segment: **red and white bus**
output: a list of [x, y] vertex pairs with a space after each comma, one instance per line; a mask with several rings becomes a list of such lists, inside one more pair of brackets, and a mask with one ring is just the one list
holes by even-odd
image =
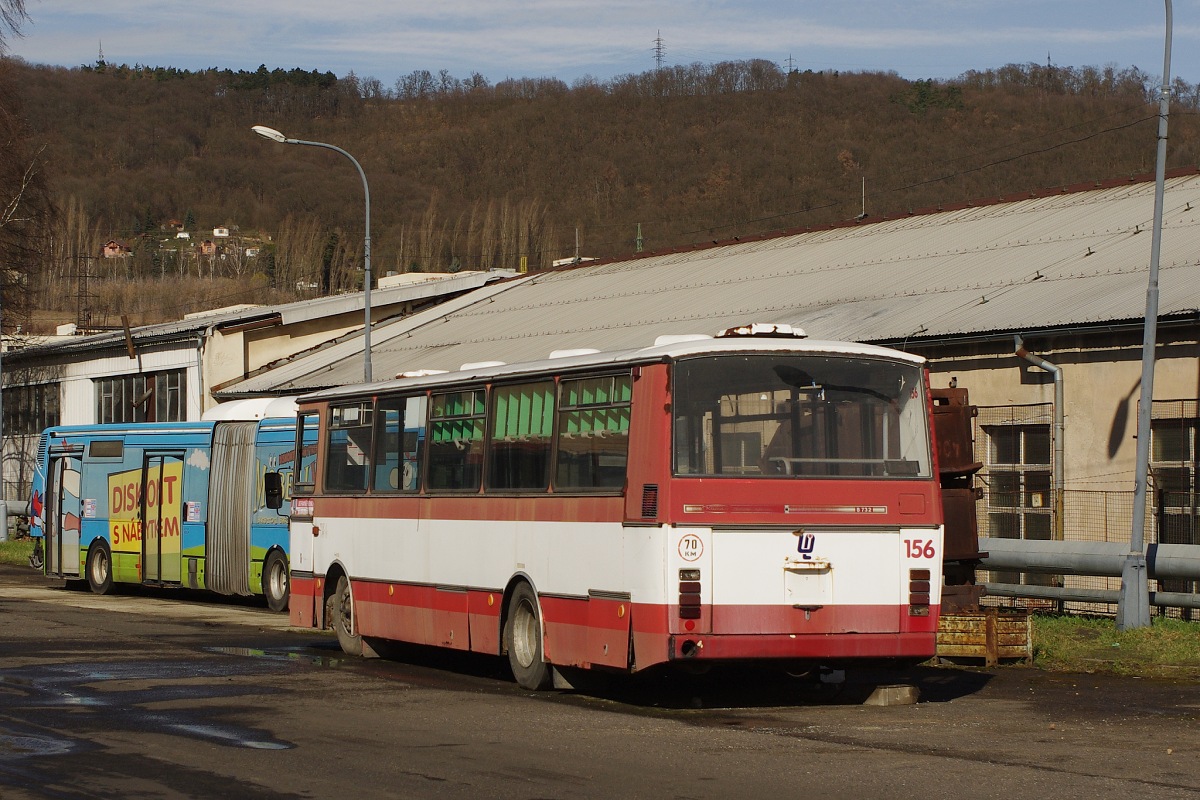
[[868, 659], [916, 662], [934, 655], [941, 587], [942, 509], [931, 435], [932, 409], [923, 359], [877, 346], [808, 340], [784, 326], [751, 326], [709, 336], [662, 337], [649, 348], [621, 352], [569, 351], [532, 363], [464, 365], [460, 372], [403, 376], [393, 381], [326, 390], [300, 399], [299, 435], [319, 424], [319, 451], [313, 484], [295, 486], [291, 518], [291, 621], [296, 626], [333, 627], [346, 652], [371, 655], [374, 640], [395, 640], [508, 656], [517, 683], [532, 690], [550, 686], [558, 666], [633, 671], [667, 664], [770, 660], [830, 665]]

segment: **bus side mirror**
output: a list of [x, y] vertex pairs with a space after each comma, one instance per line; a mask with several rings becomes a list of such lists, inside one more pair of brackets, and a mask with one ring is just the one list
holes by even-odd
[[266, 472], [264, 475], [264, 486], [266, 502], [267, 507], [274, 510], [279, 510], [283, 504], [283, 491], [281, 474], [278, 472]]

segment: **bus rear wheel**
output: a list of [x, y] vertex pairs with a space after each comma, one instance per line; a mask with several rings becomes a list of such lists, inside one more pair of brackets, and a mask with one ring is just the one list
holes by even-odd
[[353, 600], [349, 579], [344, 575], [339, 577], [334, 593], [330, 599], [330, 615], [331, 623], [343, 651], [348, 654], [359, 656], [363, 655], [363, 646], [362, 637], [356, 633], [353, 615]]
[[516, 587], [509, 601], [507, 618], [504, 633], [504, 640], [512, 672], [517, 683], [523, 688], [536, 691], [548, 688], [552, 682], [551, 666], [544, 660], [543, 652], [541, 619], [536, 595], [529, 585], [524, 583]]
[[113, 583], [110, 552], [107, 545], [103, 542], [96, 542], [89, 549], [85, 566], [85, 571], [88, 584], [92, 592], [101, 595], [107, 594], [111, 591]]
[[267, 557], [264, 563], [262, 574], [262, 588], [269, 609], [276, 612], [287, 611], [290, 595], [290, 586], [287, 559], [277, 550], [273, 550]]

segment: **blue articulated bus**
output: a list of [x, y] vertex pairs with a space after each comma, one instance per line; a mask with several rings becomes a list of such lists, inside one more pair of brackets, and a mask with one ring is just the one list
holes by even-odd
[[87, 583], [93, 592], [105, 594], [116, 584], [137, 584], [210, 590], [225, 595], [264, 595], [271, 610], [286, 610], [289, 598], [288, 519], [292, 483], [312, 471], [316, 441], [296, 443], [296, 417], [242, 421], [106, 424], [50, 427], [42, 433], [31, 499], [31, 533], [36, 539], [31, 564], [49, 576]]

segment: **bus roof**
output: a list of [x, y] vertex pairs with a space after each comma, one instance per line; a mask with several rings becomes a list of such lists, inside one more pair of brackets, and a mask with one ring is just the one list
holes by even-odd
[[495, 361], [464, 365], [459, 371], [403, 374], [394, 379], [366, 384], [352, 384], [311, 393], [299, 397], [300, 403], [372, 394], [392, 390], [438, 386], [463, 382], [486, 381], [528, 375], [582, 371], [598, 367], [654, 363], [709, 354], [788, 352], [803, 354], [823, 354], [879, 358], [919, 365], [926, 361], [923, 357], [893, 349], [867, 344], [768, 336], [730, 336], [725, 338], [702, 336], [661, 337], [652, 347], [605, 352], [583, 350], [565, 351], [543, 360], [511, 364]]

